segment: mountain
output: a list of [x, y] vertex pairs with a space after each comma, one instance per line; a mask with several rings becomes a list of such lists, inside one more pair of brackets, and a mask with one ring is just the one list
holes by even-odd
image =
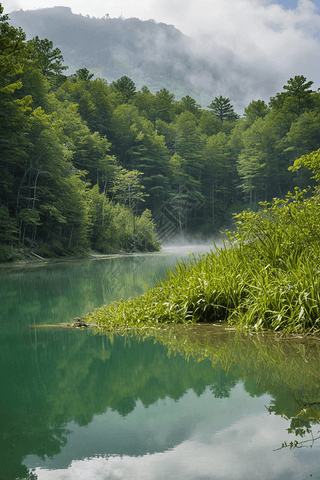
[[65, 63], [69, 68], [66, 74], [73, 74], [77, 69], [86, 67], [90, 72], [111, 82], [125, 75], [131, 78], [139, 89], [146, 84], [153, 94], [162, 88], [166, 88], [178, 98], [189, 94], [205, 107], [219, 93], [216, 85], [218, 78], [211, 63], [193, 51], [192, 39], [184, 35], [172, 25], [158, 23], [153, 20], [143, 21], [136, 18], [110, 18], [107, 14], [103, 19], [73, 14], [70, 7], [56, 7], [37, 10], [17, 11], [10, 13], [10, 21], [16, 27], [21, 27], [26, 33], [28, 39], [37, 36], [42, 39], [48, 38], [61, 50]]

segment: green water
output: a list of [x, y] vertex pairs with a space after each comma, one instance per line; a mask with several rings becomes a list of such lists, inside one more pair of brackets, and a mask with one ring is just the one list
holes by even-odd
[[[220, 327], [202, 326], [165, 331], [153, 338], [136, 338], [112, 337], [89, 331], [54, 328], [27, 328], [31, 324], [49, 324], [67, 321], [107, 302], [140, 293], [175, 262], [175, 256], [161, 254], [85, 261], [21, 269], [2, 268], [0, 272], [1, 327], [0, 338], [1, 379], [0, 386], [0, 480], [13, 480], [26, 477], [31, 468], [39, 480], [116, 479], [152, 480], [307, 479], [320, 479], [320, 424], [320, 342], [301, 339], [278, 340], [268, 336], [241, 336]], [[301, 442], [293, 449], [282, 444], [296, 441]]]

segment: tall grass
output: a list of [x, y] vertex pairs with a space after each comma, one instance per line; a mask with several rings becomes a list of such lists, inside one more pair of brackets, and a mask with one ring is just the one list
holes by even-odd
[[167, 272], [166, 278], [140, 297], [119, 302], [103, 307], [88, 315], [87, 319], [97, 323], [121, 329], [152, 326], [161, 323], [228, 322], [233, 325], [243, 328], [279, 330], [292, 333], [320, 332], [320, 212], [319, 197], [305, 198], [305, 193], [297, 191], [295, 195], [289, 194], [285, 200], [276, 199], [272, 204], [261, 204], [261, 211], [256, 213], [248, 211], [235, 216], [237, 227], [236, 233], [229, 232], [229, 242], [198, 259], [192, 257], [177, 264], [176, 268]]

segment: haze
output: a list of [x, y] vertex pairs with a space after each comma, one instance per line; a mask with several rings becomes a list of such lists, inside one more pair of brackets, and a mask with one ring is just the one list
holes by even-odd
[[[137, 17], [144, 20], [152, 18], [156, 21], [175, 25], [181, 32], [194, 38], [194, 54], [212, 60], [220, 77], [224, 79], [220, 86], [220, 94], [227, 95], [230, 91], [230, 86], [239, 83], [239, 91], [237, 96], [233, 86], [235, 97], [246, 96], [242, 100], [242, 106], [254, 99], [267, 99], [280, 91], [289, 78], [298, 75], [303, 75], [314, 82], [314, 89], [319, 88], [320, 42], [320, 11], [313, 0], [284, 0], [280, 3], [273, 0], [186, 0], [142, 0], [135, 2], [128, 0], [112, 0], [105, 3], [95, 0], [89, 2], [69, 0], [64, 0], [60, 5], [71, 6], [73, 13], [101, 17], [107, 14], [111, 17]], [[13, 10], [51, 7], [59, 4], [58, 0], [22, 0], [18, 2], [12, 0], [4, 4], [6, 14]]]

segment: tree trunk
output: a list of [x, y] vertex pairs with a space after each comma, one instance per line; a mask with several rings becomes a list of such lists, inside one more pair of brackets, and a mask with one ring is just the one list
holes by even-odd
[[71, 247], [72, 237], [74, 228], [74, 224], [72, 224], [70, 235], [68, 247], [69, 248]]

